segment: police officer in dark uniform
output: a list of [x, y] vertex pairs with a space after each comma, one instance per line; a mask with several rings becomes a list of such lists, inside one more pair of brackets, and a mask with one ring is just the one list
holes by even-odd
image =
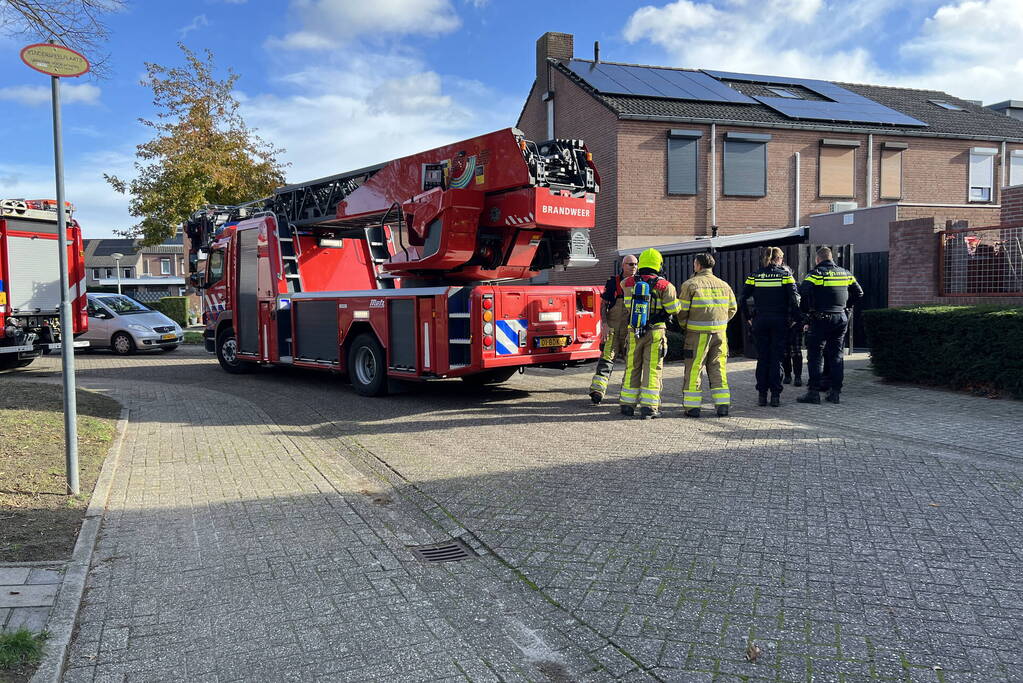
[[751, 315], [753, 336], [757, 347], [756, 385], [759, 406], [768, 406], [768, 392], [770, 392], [770, 406], [779, 407], [782, 388], [781, 369], [792, 323], [800, 321], [799, 298], [795, 281], [790, 271], [782, 265], [784, 254], [780, 248], [768, 247], [764, 252], [763, 267], [746, 278], [742, 295], [742, 304], [749, 313], [749, 303], [754, 303]]
[[[834, 263], [831, 248], [823, 247], [817, 250], [816, 267], [810, 271], [800, 287], [801, 309], [807, 319], [806, 347], [809, 378], [807, 394], [796, 398], [799, 403], [821, 404], [820, 392], [827, 391], [826, 400], [838, 404], [843, 384], [843, 343], [849, 322], [849, 311], [863, 297], [863, 290], [852, 274]], [[826, 383], [822, 375], [824, 361], [827, 361], [828, 375]]]

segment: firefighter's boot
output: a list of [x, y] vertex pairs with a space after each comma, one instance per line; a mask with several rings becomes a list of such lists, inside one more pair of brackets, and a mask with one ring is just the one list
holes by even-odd
[[804, 395], [797, 397], [796, 402], [810, 404], [821, 404], [821, 399], [819, 391], [813, 390], [808, 390]]
[[640, 409], [640, 417], [643, 419], [651, 419], [659, 417], [659, 411], [651, 407], [647, 406], [642, 406]]
[[596, 391], [592, 391], [588, 394], [593, 405], [599, 405], [601, 402], [603, 397], [601, 393]]
[[623, 416], [630, 417], [634, 416], [635, 412], [635, 407], [626, 405], [620, 405], [620, 411]]
[[803, 385], [803, 381], [802, 380], [801, 375], [797, 374], [794, 378], [793, 381], [793, 386], [797, 387], [801, 387]]
[[834, 404], [840, 404], [840, 392], [833, 389], [827, 393], [826, 398], [827, 401]]
[[780, 407], [780, 393], [776, 392], [772, 392], [770, 398], [770, 403], [769, 403], [771, 407]]
[[785, 373], [782, 380], [783, 384], [791, 384], [792, 382], [792, 375], [789, 373]]
[[716, 407], [716, 415], [719, 417], [727, 417], [729, 414], [729, 404], [717, 404]]
[[697, 407], [698, 408], [691, 408], [687, 409], [684, 413], [685, 417], [695, 418], [699, 418], [701, 413], [701, 409]]
[[758, 400], [757, 405], [760, 407], [766, 407], [768, 404], [768, 397], [767, 392], [758, 392]]

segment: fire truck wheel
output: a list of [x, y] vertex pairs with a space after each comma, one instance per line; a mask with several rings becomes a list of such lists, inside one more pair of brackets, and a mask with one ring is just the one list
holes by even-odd
[[111, 349], [119, 355], [130, 355], [136, 352], [136, 346], [131, 336], [123, 332], [119, 332], [114, 334], [111, 340]]
[[518, 369], [516, 366], [509, 368], [499, 368], [461, 377], [462, 381], [468, 385], [474, 387], [480, 387], [486, 385], [499, 384], [509, 379]]
[[348, 373], [352, 386], [358, 394], [366, 396], [381, 396], [387, 393], [388, 385], [386, 371], [386, 363], [384, 350], [374, 335], [366, 332], [356, 337], [349, 350], [347, 362]]
[[252, 371], [252, 366], [249, 362], [242, 361], [237, 358], [237, 339], [233, 329], [229, 328], [219, 334], [217, 338], [216, 351], [218, 360], [221, 366], [226, 372], [234, 374], [242, 374]]

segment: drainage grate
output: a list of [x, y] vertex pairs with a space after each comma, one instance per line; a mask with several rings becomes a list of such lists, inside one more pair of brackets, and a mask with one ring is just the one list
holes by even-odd
[[438, 563], [459, 561], [471, 558], [477, 554], [461, 540], [453, 539], [454, 540], [435, 544], [409, 547], [418, 560], [429, 563]]

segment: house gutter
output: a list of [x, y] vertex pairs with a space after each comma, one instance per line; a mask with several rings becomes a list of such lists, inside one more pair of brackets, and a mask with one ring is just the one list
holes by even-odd
[[[813, 131], [822, 131], [869, 135], [878, 134], [896, 137], [909, 137], [975, 140], [1017, 143], [1023, 143], [1023, 138], [1007, 138], [999, 136], [956, 134], [952, 133], [940, 133], [928, 131], [897, 131], [849, 127], [833, 127], [782, 122], [752, 122], [748, 121], [633, 114], [616, 113], [620, 120], [652, 121], [669, 123], [682, 122], [711, 125], [716, 124], [742, 127], [776, 129], [787, 129]], [[608, 109], [615, 111], [609, 104]]]

